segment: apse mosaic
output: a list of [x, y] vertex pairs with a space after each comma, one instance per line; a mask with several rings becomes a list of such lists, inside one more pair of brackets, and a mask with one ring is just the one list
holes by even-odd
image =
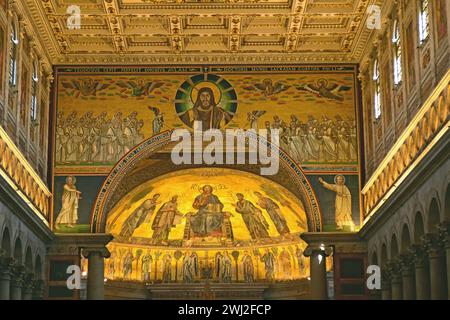
[[230, 169], [211, 168], [207, 170], [196, 168], [170, 173], [144, 183], [122, 198], [114, 208], [109, 212], [105, 231], [112, 233], [117, 240], [123, 243], [135, 243], [151, 245], [203, 246], [244, 246], [256, 243], [261, 244], [283, 243], [287, 241], [296, 241], [301, 233], [307, 230], [306, 214], [302, 203], [286, 189], [270, 180], [257, 175]]
[[[356, 69], [354, 65], [331, 66], [327, 65], [294, 65], [290, 66], [250, 66], [110, 67], [57, 67], [55, 74], [56, 89], [54, 96], [54, 155], [53, 164], [54, 182], [54, 195], [53, 226], [63, 232], [79, 232], [86, 229], [84, 214], [89, 216], [100, 189], [82, 184], [80, 177], [105, 177], [123, 156], [141, 142], [161, 132], [178, 128], [192, 129], [194, 121], [200, 121], [203, 131], [210, 128], [229, 129], [280, 129], [280, 146], [308, 175], [317, 180], [311, 183], [323, 215], [327, 212], [328, 230], [345, 230], [357, 228], [359, 224], [359, 194], [355, 188], [359, 188], [359, 142], [357, 89], [355, 91]], [[334, 219], [336, 199], [340, 193], [331, 191], [316, 181], [329, 174], [353, 175], [344, 182], [352, 196], [344, 229]], [[250, 231], [232, 224], [237, 218], [226, 214], [219, 220], [223, 229], [212, 231], [220, 232], [226, 241], [249, 241], [241, 238]], [[194, 239], [199, 232], [195, 218], [191, 220], [184, 218], [171, 230], [167, 242], [186, 241], [184, 233], [187, 220], [192, 226], [190, 233]], [[261, 243], [266, 241], [265, 232], [273, 241], [276, 228], [269, 218], [267, 227], [261, 222], [255, 229]], [[148, 238], [139, 236], [141, 230], [139, 226], [134, 232], [133, 240], [143, 244], [154, 245], [151, 234]], [[286, 229], [297, 230], [298, 221], [288, 220], [300, 211], [294, 210], [294, 215], [287, 215]], [[83, 214], [74, 214], [67, 220], [58, 217], [63, 212], [79, 212], [78, 206], [83, 206]], [[241, 191], [245, 197], [256, 203], [254, 192]], [[145, 204], [136, 202], [129, 204], [133, 208], [150, 206], [150, 198]], [[169, 201], [167, 193], [162, 192], [155, 201]], [[70, 209], [64, 211], [60, 204], [69, 199], [67, 203]], [[197, 191], [208, 182], [197, 181]], [[196, 199], [191, 193], [192, 200], [183, 199], [182, 204]], [[70, 183], [63, 183], [69, 177], [73, 177]], [[117, 220], [123, 222], [125, 216], [121, 215]], [[235, 212], [226, 207], [225, 212]], [[181, 218], [174, 216], [176, 222]], [[119, 237], [120, 231], [114, 230]], [[83, 228], [74, 227], [83, 224]], [[353, 218], [355, 227], [350, 222]]]
[[[268, 179], [252, 174], [236, 170], [215, 168], [206, 170], [200, 168], [179, 171], [161, 176], [141, 185], [122, 198], [108, 214], [106, 225], [106, 231], [115, 237], [109, 248], [114, 253], [110, 261], [109, 272], [110, 278], [121, 277], [125, 279], [130, 278], [133, 261], [141, 259], [142, 279], [146, 279], [152, 260], [160, 260], [161, 273], [153, 275], [153, 279], [165, 281], [180, 280], [188, 282], [205, 276], [203, 272], [212, 272], [211, 277], [223, 282], [286, 279], [300, 278], [309, 273], [302, 253], [306, 245], [300, 238], [300, 234], [307, 231], [306, 215], [302, 203], [286, 189]], [[114, 254], [121, 258], [116, 261]]]

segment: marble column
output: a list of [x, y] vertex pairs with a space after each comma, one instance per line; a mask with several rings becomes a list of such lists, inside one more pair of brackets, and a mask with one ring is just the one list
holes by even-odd
[[402, 280], [402, 294], [403, 300], [416, 300], [416, 294], [415, 285], [413, 256], [409, 254], [405, 254], [400, 257], [400, 264]]
[[108, 258], [110, 255], [109, 251], [104, 247], [101, 248], [87, 248], [83, 249], [83, 256], [88, 259], [87, 291], [87, 300], [104, 300], [104, 258]]
[[440, 235], [441, 240], [444, 246], [445, 253], [446, 257], [446, 265], [447, 287], [447, 297], [449, 301], [450, 299], [450, 222], [444, 222], [439, 225]]
[[392, 300], [402, 300], [402, 276], [401, 274], [400, 263], [396, 260], [390, 262], [388, 266], [391, 279], [391, 288]]
[[0, 257], [0, 300], [9, 300], [10, 298], [10, 288], [11, 284], [12, 268], [12, 259], [10, 258], [4, 257]]
[[315, 300], [324, 300], [328, 299], [327, 289], [326, 268], [326, 257], [331, 254], [331, 248], [323, 245], [310, 245], [305, 249], [304, 254], [306, 257], [310, 257], [310, 274], [311, 282], [310, 288], [311, 294], [311, 298]]
[[34, 275], [35, 274], [30, 273], [26, 273], [24, 277], [24, 282], [22, 290], [22, 300], [32, 300], [33, 287], [34, 283], [33, 279]]
[[402, 286], [401, 275], [399, 274], [394, 274], [392, 277], [391, 283], [392, 291], [392, 300], [402, 300]]
[[[376, 289], [372, 289], [374, 290], [370, 290], [369, 297], [370, 300], [381, 300], [382, 298], [382, 290]], [[383, 283], [380, 284], [383, 285]]]
[[428, 234], [424, 236], [424, 244], [428, 255], [430, 272], [431, 296], [431, 300], [440, 300], [447, 299], [447, 288], [446, 290], [447, 283], [446, 274], [445, 257], [442, 245], [439, 238], [438, 234]]
[[413, 245], [410, 251], [414, 258], [415, 279], [416, 299], [419, 300], [430, 300], [430, 284], [428, 263], [426, 253], [422, 246], [417, 245]]
[[13, 272], [11, 280], [10, 291], [10, 299], [13, 300], [22, 300], [22, 288], [24, 284], [25, 269], [22, 265], [17, 265], [13, 267]]
[[35, 300], [41, 300], [43, 299], [44, 291], [44, 281], [40, 280], [36, 280], [33, 282], [33, 286], [32, 299]]
[[384, 300], [391, 300], [392, 298], [392, 294], [391, 281], [389, 271], [385, 268], [383, 268], [381, 272], [381, 299]]

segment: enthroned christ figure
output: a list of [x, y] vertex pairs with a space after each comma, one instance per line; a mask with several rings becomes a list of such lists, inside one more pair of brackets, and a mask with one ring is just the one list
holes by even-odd
[[187, 112], [180, 116], [181, 120], [186, 124], [195, 129], [200, 130], [199, 126], [201, 125], [201, 130], [218, 129], [223, 125], [227, 124], [231, 120], [232, 116], [227, 111], [223, 110], [215, 100], [214, 94], [212, 89], [208, 87], [204, 87], [198, 90], [197, 97], [192, 109], [192, 115], [188, 112]]
[[202, 193], [196, 197], [193, 204], [193, 208], [197, 210], [197, 212], [189, 217], [190, 222], [190, 226], [195, 236], [199, 237], [216, 236], [222, 236], [222, 228], [224, 220], [224, 213], [222, 210], [224, 206], [217, 196], [213, 194], [213, 189], [209, 184], [202, 187]]

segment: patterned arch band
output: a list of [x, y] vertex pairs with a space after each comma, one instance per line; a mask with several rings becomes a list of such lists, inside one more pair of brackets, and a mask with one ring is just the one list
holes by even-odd
[[[151, 137], [145, 140], [127, 153], [114, 167], [104, 182], [96, 199], [91, 218], [91, 232], [96, 233], [101, 233], [105, 232], [106, 216], [107, 212], [103, 209], [122, 179], [136, 163], [152, 154], [164, 146], [170, 143], [173, 130], [167, 130]], [[308, 180], [304, 174], [300, 166], [283, 151], [274, 145], [272, 145], [266, 140], [270, 148], [274, 151], [278, 151], [280, 158], [280, 165], [292, 173], [293, 182], [300, 188], [302, 188], [306, 197], [305, 209], [307, 216], [309, 231], [319, 232], [322, 228], [322, 222], [321, 215], [317, 200], [313, 190]], [[249, 135], [249, 139], [256, 139], [257, 136]]]

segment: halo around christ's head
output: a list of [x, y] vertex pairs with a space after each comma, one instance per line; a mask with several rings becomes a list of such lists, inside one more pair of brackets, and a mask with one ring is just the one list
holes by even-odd
[[218, 104], [220, 103], [222, 96], [222, 94], [220, 88], [214, 83], [205, 81], [199, 83], [192, 88], [191, 95], [191, 100], [194, 105], [197, 100], [199, 91], [204, 88], [208, 88], [212, 90], [214, 97], [214, 101]]
[[176, 93], [174, 101], [176, 113], [185, 125], [192, 127], [191, 119], [188, 116], [188, 111], [191, 110], [197, 101], [199, 92], [207, 90], [213, 95], [212, 100], [216, 105], [216, 106], [220, 104], [220, 108], [230, 116], [228, 123], [237, 111], [238, 104], [238, 100], [236, 92], [231, 83], [222, 77], [215, 74], [205, 73], [192, 75], [181, 84]]

